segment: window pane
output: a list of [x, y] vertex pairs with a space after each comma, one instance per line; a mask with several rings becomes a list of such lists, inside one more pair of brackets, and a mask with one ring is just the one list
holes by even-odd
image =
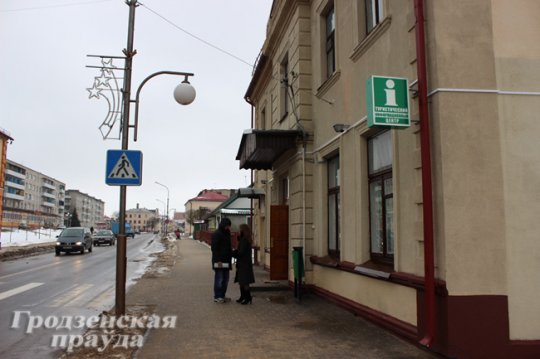
[[391, 132], [387, 131], [379, 135], [368, 140], [369, 164], [369, 175], [379, 171], [387, 169], [392, 167], [392, 153]]
[[374, 17], [374, 15], [373, 0], [365, 0], [366, 8], [366, 15], [365, 13], [366, 20], [366, 24], [367, 32], [370, 32], [373, 28], [375, 24]]
[[377, 0], [378, 6], [377, 20], [376, 22], [377, 24], [381, 22], [381, 21], [384, 17], [383, 6], [383, 0]]
[[392, 255], [394, 254], [394, 245], [393, 222], [393, 198], [387, 198], [385, 202], [386, 216], [386, 230], [387, 254]]
[[370, 183], [370, 213], [371, 235], [371, 249], [372, 253], [383, 254], [383, 228], [382, 205], [382, 186], [380, 181]]
[[[337, 202], [336, 205], [337, 210], [336, 221], [336, 225], [338, 229], [337, 232], [337, 243], [336, 247], [339, 247], [339, 244], [341, 240], [341, 227], [340, 225], [341, 211], [340, 195], [339, 191], [336, 195]], [[340, 248], [335, 248], [338, 249]]]
[[339, 180], [340, 182], [339, 175], [340, 170], [339, 167], [339, 156], [336, 156], [328, 161], [328, 188], [332, 188], [339, 187]]
[[328, 242], [329, 250], [336, 250], [337, 245], [336, 230], [337, 217], [336, 208], [336, 194], [332, 194], [328, 196]]
[[333, 49], [332, 51], [327, 54], [327, 78], [329, 78], [334, 74], [335, 70], [335, 57]]
[[326, 16], [326, 76], [327, 78], [331, 77], [335, 71], [335, 21], [334, 8], [329, 10]]
[[388, 178], [384, 180], [384, 190], [385, 196], [387, 196], [393, 194], [393, 182], [392, 178]]
[[335, 29], [335, 25], [334, 8], [331, 8], [327, 14], [326, 19], [326, 32], [327, 36], [332, 33]]

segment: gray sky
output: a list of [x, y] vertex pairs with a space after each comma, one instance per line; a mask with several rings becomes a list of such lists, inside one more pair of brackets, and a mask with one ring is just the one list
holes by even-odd
[[[154, 72], [164, 70], [196, 73], [191, 82], [198, 92], [195, 102], [188, 106], [180, 106], [173, 99], [172, 92], [182, 78], [173, 76], [156, 77], [146, 84], [141, 93], [139, 121], [139, 140], [134, 142], [130, 131], [130, 149], [143, 151], [143, 186], [128, 187], [127, 204], [130, 209], [138, 203], [143, 207], [163, 209], [163, 205], [155, 199], [166, 200], [166, 190], [153, 182], [158, 181], [170, 188], [170, 207], [182, 212], [184, 203], [204, 188], [240, 188], [250, 183], [250, 171], [240, 170], [235, 158], [243, 130], [250, 128], [250, 107], [243, 98], [251, 77], [251, 67], [187, 35], [147, 9], [152, 9], [178, 26], [250, 63], [254, 62], [263, 44], [272, 0], [143, 0], [136, 12], [134, 47], [137, 51], [133, 67], [132, 96], [143, 79]], [[66, 183], [68, 189], [76, 189], [106, 201], [106, 215], [118, 210], [119, 188], [105, 185], [105, 163], [107, 149], [121, 149], [119, 140], [103, 140], [98, 128], [109, 110], [105, 99], [90, 99], [88, 90], [100, 70], [84, 67], [99, 64], [98, 60], [85, 57], [89, 54], [121, 56], [127, 42], [128, 7], [123, 0], [2, 0], [0, 8], [0, 127], [10, 132], [15, 141], [8, 148], [8, 158]], [[115, 66], [122, 67], [124, 61], [118, 61]]]

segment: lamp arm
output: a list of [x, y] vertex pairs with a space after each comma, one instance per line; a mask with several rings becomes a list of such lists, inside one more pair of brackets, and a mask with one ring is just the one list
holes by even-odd
[[138, 122], [139, 97], [143, 86], [151, 79], [157, 76], [162, 75], [170, 75], [185, 76], [185, 81], [187, 81], [188, 77], [195, 75], [190, 73], [171, 71], [160, 71], [152, 74], [148, 76], [142, 81], [137, 90], [135, 100], [129, 100], [135, 103], [135, 121], [133, 126], [134, 128], [134, 141], [137, 142]]

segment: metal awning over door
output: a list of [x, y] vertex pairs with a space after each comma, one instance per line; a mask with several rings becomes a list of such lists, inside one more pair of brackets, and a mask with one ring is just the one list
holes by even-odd
[[240, 161], [240, 169], [246, 169], [267, 170], [271, 169], [274, 162], [284, 153], [288, 150], [296, 147], [296, 142], [303, 132], [296, 130], [251, 130], [244, 131], [236, 159]]

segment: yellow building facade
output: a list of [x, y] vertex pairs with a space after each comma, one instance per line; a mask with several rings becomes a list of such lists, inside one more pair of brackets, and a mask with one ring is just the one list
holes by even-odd
[[[267, 193], [255, 203], [254, 234], [261, 249], [260, 258], [275, 278], [293, 279], [292, 247], [303, 247], [306, 264], [306, 287], [398, 333], [449, 356], [480, 358], [531, 358], [540, 357], [540, 318], [540, 284], [535, 278], [540, 271], [540, 228], [536, 219], [540, 209], [540, 154], [536, 138], [540, 130], [537, 112], [540, 108], [540, 22], [540, 3], [534, 0], [423, 1], [355, 0], [275, 0], [269, 20], [266, 39], [245, 98], [255, 109], [254, 127], [243, 134], [237, 158], [241, 168], [255, 170], [255, 187]], [[374, 75], [408, 79], [411, 123], [407, 128], [368, 126], [366, 81]], [[426, 78], [419, 69], [424, 58], [427, 62]], [[425, 163], [427, 152], [432, 159]]]

